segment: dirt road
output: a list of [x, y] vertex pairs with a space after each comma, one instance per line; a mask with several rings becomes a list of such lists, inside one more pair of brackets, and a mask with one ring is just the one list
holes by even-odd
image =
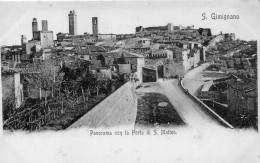
[[160, 85], [164, 90], [165, 94], [168, 98], [176, 110], [188, 126], [197, 128], [200, 127], [204, 127], [205, 125], [209, 126], [215, 126], [219, 125], [217, 121], [212, 118], [208, 114], [203, 111], [201, 107], [188, 96], [184, 93], [178, 85], [178, 80], [170, 80], [166, 81], [160, 81]]

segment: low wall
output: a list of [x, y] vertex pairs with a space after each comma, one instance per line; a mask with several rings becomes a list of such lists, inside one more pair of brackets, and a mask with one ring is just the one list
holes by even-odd
[[205, 99], [203, 98], [208, 99], [216, 99], [220, 97], [221, 93], [222, 92], [216, 91], [201, 91], [200, 95], [200, 99], [201, 98]]
[[228, 107], [223, 105], [223, 104], [217, 102], [213, 100], [206, 100], [202, 102], [204, 103], [211, 108], [213, 108], [211, 109], [217, 111], [220, 116], [226, 119], [227, 117], [227, 115], [229, 111]]
[[203, 109], [219, 122], [224, 126], [228, 127], [229, 128], [233, 129], [234, 127], [226, 121], [215, 112], [205, 104], [199, 99], [195, 96], [189, 93], [187, 89], [185, 88], [184, 88], [182, 79], [180, 79], [179, 82], [179, 84], [178, 84], [187, 95], [189, 96], [203, 108], [205, 108]]
[[70, 126], [69, 125], [68, 129], [80, 127], [86, 127], [90, 128], [105, 127], [128, 126], [134, 128], [136, 118], [137, 110], [137, 100], [135, 94], [135, 88], [136, 84], [132, 81], [129, 81], [126, 83], [109, 96], [101, 102], [82, 117]]

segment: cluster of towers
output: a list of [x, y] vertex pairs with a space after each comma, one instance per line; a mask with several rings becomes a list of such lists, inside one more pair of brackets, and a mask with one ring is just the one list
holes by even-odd
[[[33, 35], [32, 39], [34, 40], [38, 40], [39, 38], [39, 36], [38, 31], [39, 33], [38, 28], [38, 23], [36, 18], [33, 18], [32, 25], [32, 33]], [[46, 20], [42, 20], [42, 32], [48, 32], [48, 21]]]
[[[68, 15], [69, 21], [69, 35], [77, 35], [77, 16], [74, 10], [70, 11]], [[98, 18], [96, 17], [92, 17], [92, 26], [93, 36], [97, 38], [98, 36]]]
[[[32, 23], [32, 40], [28, 42], [27, 43], [27, 39], [25, 35], [22, 35], [21, 39], [21, 43], [24, 49], [26, 48], [26, 44], [31, 42], [34, 41], [38, 41], [42, 48], [47, 48], [54, 45], [53, 35], [53, 31], [49, 31], [48, 28], [48, 21], [46, 20], [42, 20], [42, 28], [41, 32], [38, 28], [38, 22], [36, 18], [33, 18]], [[68, 15], [69, 21], [69, 35], [77, 35], [77, 16], [75, 11], [73, 10], [71, 11], [70, 11]], [[98, 38], [98, 18], [96, 17], [92, 17], [92, 25], [93, 37]]]
[[41, 44], [42, 48], [47, 48], [54, 45], [53, 35], [53, 31], [49, 31], [48, 28], [48, 24], [47, 20], [42, 20], [42, 31], [39, 31], [38, 28], [38, 23], [36, 18], [33, 18], [32, 25], [32, 30], [33, 36], [32, 40], [36, 40], [40, 41], [40, 46]]
[[27, 39], [25, 35], [22, 35], [21, 38], [21, 42], [23, 50], [26, 50], [27, 55], [28, 54], [31, 52], [30, 48], [36, 45], [40, 45], [42, 49], [43, 48], [48, 48], [54, 45], [53, 35], [53, 31], [49, 31], [48, 28], [48, 24], [47, 20], [42, 20], [42, 31], [39, 31], [38, 28], [38, 23], [36, 18], [33, 18], [32, 23], [32, 40], [31, 40], [27, 42]]

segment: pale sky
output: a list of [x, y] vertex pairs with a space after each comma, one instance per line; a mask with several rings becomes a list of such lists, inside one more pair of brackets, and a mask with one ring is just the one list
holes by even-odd
[[[177, 25], [181, 24], [185, 26], [190, 25], [195, 25], [195, 28], [203, 27], [207, 28], [211, 28], [213, 34], [217, 34], [221, 31], [224, 33], [235, 33], [238, 38], [247, 40], [256, 39], [259, 37], [260, 18], [260, 4], [258, 0], [248, 1], [229, 1], [185, 1], [184, 2], [176, 1], [171, 2], [167, 1], [162, 2], [156, 1], [138, 1], [132, 2], [128, 1], [122, 2], [117, 2], [113, 1], [107, 2], [74, 2], [70, 1], [62, 2], [49, 2], [45, 1], [25, 2], [0, 2], [0, 45], [7, 45], [20, 44], [21, 35], [26, 35], [28, 40], [32, 38], [32, 29], [31, 24], [33, 18], [36, 17], [38, 21], [38, 29], [41, 30], [41, 20], [48, 20], [48, 28], [54, 32], [54, 39], [56, 39], [56, 34], [59, 32], [63, 32], [68, 33], [68, 14], [70, 10], [75, 10], [77, 16], [78, 34], [82, 34], [86, 32], [92, 33], [91, 17], [98, 17], [99, 29], [99, 33], [113, 33], [118, 34], [131, 33], [135, 33], [135, 27], [142, 25], [144, 27], [165, 25], [168, 23], [173, 23], [173, 25]], [[239, 15], [239, 20], [214, 20], [210, 19], [211, 13]], [[202, 13], [206, 13], [208, 20], [202, 20]]]

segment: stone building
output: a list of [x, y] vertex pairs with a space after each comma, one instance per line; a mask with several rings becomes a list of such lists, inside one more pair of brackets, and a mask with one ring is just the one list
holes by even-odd
[[101, 40], [111, 40], [116, 41], [116, 34], [111, 34], [113, 33], [109, 34], [98, 34], [98, 39]]
[[187, 71], [193, 68], [198, 66], [198, 62], [199, 63], [201, 58], [200, 57], [200, 50], [197, 48], [192, 48], [194, 49], [189, 50], [191, 49], [182, 49], [183, 67], [184, 66], [185, 71]]
[[52, 46], [54, 46], [53, 33], [53, 31], [37, 31], [37, 35], [35, 40], [40, 41], [40, 46], [41, 44], [42, 48], [48, 48]]
[[[19, 108], [21, 105], [24, 99], [23, 94], [23, 86], [20, 81], [20, 73], [12, 73], [14, 74], [4, 75], [2, 77], [2, 85], [4, 89], [2, 89], [2, 99], [4, 104], [7, 99], [14, 101], [15, 108]], [[5, 109], [4, 107], [3, 109]]]
[[48, 48], [52, 46], [54, 46], [53, 33], [53, 31], [38, 31], [39, 38], [42, 48]]
[[174, 28], [172, 23], [169, 23], [165, 26], [161, 26], [149, 27], [143, 28], [142, 26], [136, 27], [136, 33], [145, 33], [149, 32], [147, 33], [160, 32], [170, 32], [174, 31]]
[[169, 50], [161, 49], [157, 49], [159, 50], [153, 50], [145, 56], [147, 57], [145, 58], [166, 58], [170, 60], [173, 60], [173, 52]]
[[8, 71], [9, 70], [10, 62], [3, 60], [5, 61], [1, 61], [1, 65], [2, 71]]
[[201, 36], [211, 36], [212, 35], [211, 30], [210, 28], [199, 28], [198, 31]]
[[184, 27], [186, 26], [181, 25], [177, 26], [179, 27], [179, 30], [194, 29], [194, 25], [188, 26]]
[[69, 35], [66, 33], [62, 33], [60, 32], [56, 34], [57, 38], [58, 43], [59, 42], [62, 42], [66, 37], [67, 36]]
[[69, 35], [77, 35], [77, 16], [74, 10], [72, 11], [70, 11], [69, 15], [68, 13], [69, 21]]
[[42, 31], [48, 31], [48, 24], [47, 20], [42, 20]]
[[21, 38], [21, 42], [22, 50], [25, 51], [26, 51], [26, 44], [28, 41], [27, 42], [27, 37], [24, 35], [22, 35]]
[[33, 38], [31, 39], [35, 40], [37, 38], [38, 24], [37, 19], [35, 18], [33, 18], [32, 25], [32, 34]]
[[131, 52], [125, 51], [124, 50], [122, 54], [125, 59], [125, 60], [127, 64], [131, 64], [131, 68], [133, 72], [137, 72], [138, 70], [139, 68], [140, 70], [140, 65], [143, 65], [142, 62], [144, 63], [144, 59], [145, 57], [141, 55]]
[[230, 36], [231, 40], [235, 40], [235, 33], [230, 33]]
[[150, 49], [151, 51], [151, 39], [145, 38], [138, 38], [132, 41], [136, 42], [132, 45], [134, 46], [130, 46], [129, 48], [134, 50], [139, 53], [144, 53], [149, 51]]
[[[170, 77], [183, 76], [185, 72], [184, 67], [182, 62], [176, 62], [172, 60], [168, 60], [167, 58], [146, 58], [145, 61], [145, 70], [143, 76], [144, 74], [144, 82], [153, 82], [157, 81], [158, 78]], [[150, 80], [151, 79], [153, 80]]]
[[141, 26], [137, 27], [136, 28], [136, 33], [141, 32], [143, 31], [143, 27]]
[[41, 47], [41, 42], [37, 40], [32, 40], [34, 41], [28, 41], [30, 42], [26, 43], [26, 54], [31, 54], [32, 52], [36, 52], [40, 51]]
[[106, 53], [105, 56], [106, 64], [110, 65], [109, 64], [113, 63], [117, 64], [123, 57], [126, 63], [124, 64], [130, 64], [131, 70], [132, 72], [136, 74], [136, 78], [138, 78], [138, 84], [140, 84], [143, 82], [143, 78], [142, 73], [143, 67], [145, 67], [145, 57], [136, 53], [120, 49], [117, 49]]
[[224, 41], [234, 41], [235, 39], [235, 34], [233, 33], [225, 33], [224, 36]]
[[19, 52], [14, 52], [10, 53], [12, 54], [12, 61], [15, 62], [20, 63], [21, 61], [21, 53]]
[[96, 17], [92, 17], [92, 26], [93, 36], [96, 38], [98, 38], [98, 18]]
[[34, 18], [32, 24], [33, 36], [33, 40], [28, 42], [26, 46], [26, 52], [27, 54], [31, 53], [29, 52], [30, 50], [29, 49], [35, 45], [39, 43], [38, 42], [39, 40], [42, 47], [43, 48], [48, 48], [52, 46], [54, 46], [53, 33], [53, 31], [48, 31], [48, 25], [47, 20], [43, 20], [42, 23], [42, 31], [38, 31], [38, 27], [37, 20], [38, 19]]
[[125, 40], [133, 37], [134, 34], [117, 34], [116, 36], [116, 40]]
[[138, 39], [137, 43], [143, 46], [149, 46], [151, 43], [151, 39], [145, 38], [142, 38]]
[[173, 32], [173, 24], [172, 23], [168, 23], [167, 25], [168, 29], [168, 32]]

